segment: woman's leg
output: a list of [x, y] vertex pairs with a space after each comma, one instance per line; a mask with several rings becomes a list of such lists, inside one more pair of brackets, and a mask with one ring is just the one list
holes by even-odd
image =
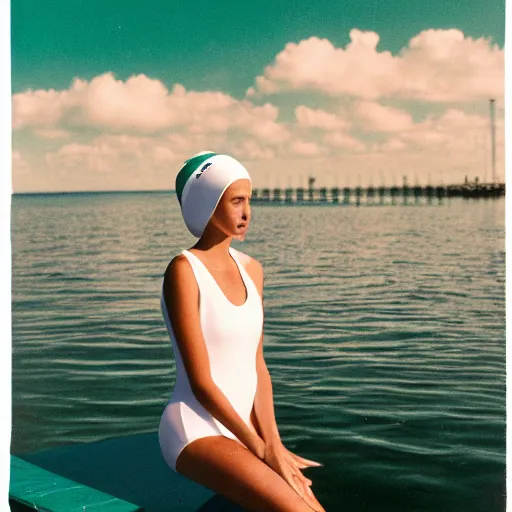
[[181, 474], [238, 504], [248, 511], [255, 512], [312, 512], [313, 510], [290, 486], [284, 479], [246, 448], [235, 441], [224, 436], [217, 435], [197, 439], [186, 446], [179, 455], [176, 465], [177, 472]]

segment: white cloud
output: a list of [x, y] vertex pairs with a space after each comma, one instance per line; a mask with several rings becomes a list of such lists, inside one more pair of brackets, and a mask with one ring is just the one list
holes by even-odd
[[[286, 97], [282, 103], [292, 110], [283, 114], [287, 121], [279, 120], [280, 107], [267, 102], [258, 106], [248, 98], [238, 99], [219, 91], [187, 91], [180, 83], [168, 88], [161, 81], [139, 74], [122, 81], [107, 73], [86, 81], [77, 79], [65, 90], [30, 90], [13, 95], [13, 127], [16, 132], [14, 139], [13, 168], [15, 173], [25, 173], [23, 189], [45, 186], [47, 176], [53, 180], [53, 187], [73, 190], [73, 182], [81, 188], [141, 188], [169, 187], [185, 159], [205, 149], [231, 154], [243, 162], [250, 162], [251, 173], [282, 173], [286, 168], [303, 169], [320, 168], [335, 172], [360, 172], [409, 168], [415, 172], [467, 172], [482, 169], [490, 154], [488, 117], [481, 110], [482, 104], [463, 106], [466, 101], [478, 101], [499, 90], [503, 71], [503, 51], [483, 39], [474, 40], [455, 30], [427, 30], [412, 38], [407, 47], [396, 55], [376, 49], [379, 39], [376, 33], [352, 30], [350, 44], [340, 50], [324, 39], [311, 38], [298, 44], [289, 43], [257, 81], [256, 96], [278, 91], [313, 90], [323, 108], [309, 107], [304, 99], [296, 106]], [[503, 101], [497, 100], [497, 148], [498, 170], [503, 166]], [[411, 99], [448, 103], [444, 105], [415, 104], [415, 118], [421, 113], [424, 119], [416, 122], [408, 108]], [[36, 173], [30, 173], [30, 167], [23, 155], [27, 156]]]
[[465, 37], [462, 31], [456, 29], [442, 30], [429, 29], [422, 32], [410, 40], [409, 47], [401, 51], [401, 71], [406, 77], [405, 95], [422, 100], [436, 102], [452, 102], [486, 100], [491, 97], [502, 98], [504, 94], [504, 51], [490, 41], [490, 39]]
[[172, 97], [165, 86], [158, 80], [151, 79], [143, 75], [132, 76], [125, 82], [115, 79], [113, 75], [109, 73], [95, 78], [89, 83], [81, 81], [75, 82], [81, 84], [77, 89], [81, 91], [79, 107], [84, 118], [86, 124], [100, 127], [127, 130], [135, 129], [146, 132], [158, 131], [178, 122], [178, 114], [172, 107]]
[[407, 144], [399, 138], [395, 137], [391, 137], [383, 142], [378, 144], [373, 145], [372, 150], [375, 152], [395, 152], [404, 150], [407, 148]]
[[241, 160], [253, 160], [260, 161], [258, 160], [268, 161], [276, 157], [276, 151], [272, 148], [266, 148], [251, 139], [246, 139], [238, 144], [234, 143], [230, 145], [230, 150], [226, 153], [232, 154], [234, 158], [237, 158]]
[[250, 126], [246, 126], [246, 130], [248, 134], [254, 136], [257, 140], [272, 146], [276, 145], [291, 139], [291, 135], [288, 129], [283, 125], [281, 125], [271, 120], [267, 120]]
[[[150, 173], [159, 169], [168, 169], [173, 172], [177, 172], [183, 164], [185, 159], [196, 153], [201, 149], [214, 147], [211, 137], [196, 135], [193, 139], [176, 134], [165, 137], [144, 137], [129, 135], [103, 135], [96, 137], [89, 143], [69, 143], [57, 150], [47, 152], [45, 158], [47, 163], [51, 168], [65, 170], [73, 172], [118, 172], [121, 178], [124, 173], [138, 170], [142, 173]], [[243, 139], [224, 142], [226, 152], [241, 160], [267, 160], [274, 157], [275, 153], [272, 149], [263, 146], [253, 139]]]
[[406, 111], [399, 109], [381, 105], [375, 102], [365, 101], [357, 101], [354, 108], [356, 117], [358, 118], [360, 124], [366, 131], [383, 132], [388, 132], [401, 131], [410, 128], [413, 124], [412, 116]]
[[[199, 133], [193, 134], [176, 133], [159, 136], [144, 136], [107, 134], [96, 137], [88, 143], [72, 142], [63, 146], [59, 150], [46, 153], [46, 162], [53, 168], [98, 172], [123, 172], [130, 169], [139, 169], [143, 174], [160, 168], [178, 170], [188, 156], [206, 148], [214, 148], [232, 155], [242, 161], [268, 161], [275, 158], [293, 158], [298, 156], [310, 159], [320, 157], [364, 153], [370, 157], [373, 153], [379, 154], [409, 152], [443, 151], [452, 162], [475, 152], [475, 140], [487, 131], [488, 121], [480, 116], [467, 114], [457, 109], [449, 109], [437, 116], [431, 115], [419, 123], [413, 123], [409, 115], [403, 111], [369, 102], [358, 102], [353, 110], [359, 114], [358, 123], [368, 123], [371, 130], [393, 135], [389, 138], [375, 144], [369, 144], [345, 130], [329, 130], [317, 137], [305, 139], [294, 129], [303, 129], [305, 125], [318, 125], [314, 119], [326, 119], [322, 117], [310, 117], [306, 123], [286, 127], [286, 133], [290, 135], [281, 139], [279, 143], [272, 139], [272, 131], [265, 137], [263, 133], [259, 139], [246, 134], [230, 137], [220, 134]], [[302, 109], [303, 113], [317, 112], [312, 109]]]
[[90, 170], [99, 172], [112, 171], [117, 167], [118, 159], [117, 151], [105, 144], [85, 144], [71, 143], [64, 146], [55, 152], [50, 152], [46, 154], [46, 160], [51, 168], [57, 168], [68, 170], [76, 170], [81, 172]]
[[200, 92], [188, 91], [180, 84], [176, 84], [170, 93], [161, 81], [141, 75], [132, 76], [124, 82], [115, 79], [113, 73], [106, 73], [87, 81], [75, 79], [69, 89], [61, 91], [30, 90], [13, 95], [13, 129], [36, 127], [38, 135], [47, 138], [81, 127], [91, 127], [111, 132], [151, 134], [173, 129], [181, 129], [196, 134], [225, 133], [230, 129], [244, 130], [262, 140], [279, 141], [286, 140], [289, 136], [285, 128], [277, 123], [278, 109], [272, 105], [256, 106], [246, 99], [238, 100], [225, 93], [213, 91]]
[[72, 135], [70, 131], [61, 129], [54, 129], [40, 128], [38, 129], [34, 129], [34, 133], [39, 137], [45, 139], [63, 139], [68, 138]]
[[203, 114], [225, 109], [237, 102], [227, 94], [216, 92], [187, 92], [183, 86], [177, 83], [170, 93], [161, 81], [149, 78], [143, 74], [132, 76], [124, 82], [116, 79], [112, 73], [105, 73], [94, 78], [89, 82], [76, 78], [69, 89], [60, 91], [31, 90], [13, 95], [13, 125], [15, 129], [30, 126], [60, 127], [69, 128], [83, 126], [100, 128], [116, 131], [134, 131], [150, 133], [177, 126], [203, 120]]
[[410, 40], [408, 45], [395, 56], [388, 51], [377, 51], [379, 36], [374, 32], [364, 32], [353, 28], [350, 33], [350, 43], [344, 48], [336, 48], [329, 40], [312, 37], [297, 44], [290, 43], [277, 55], [273, 64], [266, 67], [263, 74], [255, 79], [255, 85], [247, 90], [247, 97], [256, 97], [288, 91], [314, 91], [335, 97], [348, 96], [370, 100], [376, 100], [383, 97], [404, 98], [435, 102], [453, 102], [482, 100], [491, 97], [502, 98], [504, 91], [504, 51], [487, 39], [466, 37], [460, 30], [425, 30]]
[[67, 91], [58, 92], [53, 89], [30, 91], [14, 94], [12, 100], [12, 121], [14, 129], [22, 128], [26, 126], [40, 127], [43, 126], [47, 127], [55, 125], [61, 119], [64, 109], [69, 102], [70, 93]]
[[472, 151], [475, 138], [479, 138], [486, 134], [489, 121], [485, 118], [477, 115], [468, 114], [458, 109], [451, 108], [441, 114], [436, 116], [430, 115], [423, 121], [400, 133], [400, 137], [406, 141], [413, 144], [417, 147], [435, 150], [434, 147], [445, 147], [454, 153], [459, 149], [463, 151]]
[[153, 158], [157, 164], [175, 164], [178, 159], [176, 154], [169, 147], [163, 146], [158, 145], [153, 148]]
[[318, 156], [325, 153], [325, 150], [316, 143], [302, 140], [296, 140], [291, 143], [290, 148], [292, 155], [296, 155], [305, 157], [309, 157]]
[[24, 181], [30, 180], [32, 176], [32, 171], [31, 167], [20, 151], [14, 149], [11, 154], [11, 159], [12, 171], [11, 175], [12, 179], [12, 188], [14, 192], [19, 191], [24, 189], [23, 185]]
[[326, 131], [335, 130], [347, 130], [350, 126], [350, 122], [346, 119], [339, 116], [339, 115], [327, 112], [321, 109], [313, 109], [303, 105], [300, 105], [295, 108], [295, 115], [297, 123], [299, 126], [307, 128], [318, 128]]
[[18, 175], [25, 174], [30, 172], [30, 166], [23, 156], [20, 151], [13, 150], [11, 155], [12, 163], [12, 169], [13, 175]]
[[363, 152], [366, 148], [365, 144], [361, 141], [349, 134], [341, 132], [331, 132], [325, 134], [322, 139], [325, 144], [335, 149], [342, 149], [349, 150], [357, 152]]
[[177, 165], [181, 158], [174, 153], [170, 148], [161, 145], [158, 140], [147, 137], [140, 137], [125, 135], [105, 135], [97, 137], [87, 144], [73, 143], [67, 144], [56, 151], [46, 152], [46, 162], [53, 168], [59, 168], [74, 171], [110, 172], [125, 171], [131, 168], [137, 168], [150, 170], [160, 166], [172, 164]]

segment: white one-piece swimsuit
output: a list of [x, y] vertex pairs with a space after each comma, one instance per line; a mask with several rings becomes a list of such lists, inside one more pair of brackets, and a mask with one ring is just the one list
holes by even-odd
[[[250, 417], [253, 406], [257, 385], [256, 354], [263, 327], [263, 307], [261, 297], [255, 284], [239, 260], [240, 252], [230, 246], [229, 252], [236, 263], [246, 288], [246, 302], [240, 306], [234, 305], [225, 295], [209, 271], [197, 256], [186, 250], [181, 251], [187, 258], [192, 268], [198, 285], [200, 299], [199, 309], [202, 331], [209, 358], [211, 377], [247, 425], [251, 425]], [[162, 288], [161, 301], [162, 313], [169, 333], [176, 364], [176, 381], [170, 398], [162, 414], [158, 431], [160, 447], [164, 458], [169, 467], [176, 472], [176, 461], [183, 448], [196, 439], [214, 435], [222, 435], [242, 443], [235, 435], [201, 405], [192, 391], [166, 307]]]

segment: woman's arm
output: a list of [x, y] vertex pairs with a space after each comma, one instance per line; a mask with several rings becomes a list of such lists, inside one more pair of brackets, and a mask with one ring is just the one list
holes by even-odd
[[[266, 444], [280, 444], [281, 441], [275, 418], [271, 377], [265, 362], [263, 352], [263, 340], [264, 336], [262, 332], [257, 352], [257, 358], [256, 363], [258, 378], [258, 382], [256, 394], [254, 402], [254, 410], [261, 435]], [[257, 287], [263, 302], [264, 274], [262, 265], [255, 259], [251, 257], [250, 267], [251, 275]]]
[[185, 255], [177, 255], [170, 263], [165, 273], [163, 289], [165, 303], [192, 390], [197, 399], [205, 409], [236, 435], [239, 440], [250, 450], [262, 459], [265, 444], [258, 434], [248, 427], [244, 421], [236, 411], [220, 388], [215, 383], [211, 375], [209, 358], [201, 327], [199, 313], [199, 290], [190, 264]]
[[281, 444], [281, 441], [275, 418], [271, 377], [263, 357], [262, 347], [263, 341], [263, 332], [260, 344], [260, 348], [258, 349], [257, 364], [258, 384], [254, 404], [254, 409], [258, 424], [263, 438], [266, 444]]

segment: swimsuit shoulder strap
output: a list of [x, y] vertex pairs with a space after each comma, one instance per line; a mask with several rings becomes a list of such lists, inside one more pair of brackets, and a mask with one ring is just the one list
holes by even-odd
[[195, 276], [200, 291], [204, 286], [208, 286], [203, 282], [208, 279], [211, 275], [200, 259], [191, 252], [185, 249], [181, 252], [188, 260], [191, 266]]

